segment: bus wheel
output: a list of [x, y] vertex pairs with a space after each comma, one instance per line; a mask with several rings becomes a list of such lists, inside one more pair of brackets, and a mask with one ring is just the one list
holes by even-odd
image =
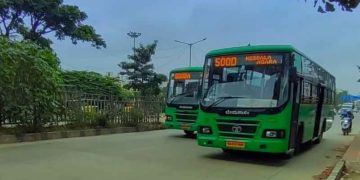
[[282, 154], [281, 157], [285, 159], [291, 159], [293, 156], [294, 158], [295, 152], [293, 151], [291, 152]]
[[322, 141], [323, 137], [323, 131], [321, 131], [321, 132], [317, 139], [312, 143], [317, 144], [318, 144]]
[[316, 144], [318, 144], [322, 141], [323, 137], [323, 130], [318, 137], [313, 143]]
[[194, 131], [192, 131], [184, 130], [184, 134], [185, 133], [187, 137], [193, 137], [194, 135]]

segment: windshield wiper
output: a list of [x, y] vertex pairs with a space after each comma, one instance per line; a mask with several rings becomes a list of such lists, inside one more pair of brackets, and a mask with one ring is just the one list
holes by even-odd
[[186, 96], [185, 95], [193, 93], [194, 92], [185, 92], [180, 94], [179, 94], [173, 97], [169, 103], [170, 104], [172, 104], [175, 100], [176, 99], [182, 96]]
[[217, 97], [219, 98], [206, 108], [207, 109], [211, 108], [223, 102], [228, 99], [242, 98], [246, 98], [243, 96], [220, 96], [222, 97]]

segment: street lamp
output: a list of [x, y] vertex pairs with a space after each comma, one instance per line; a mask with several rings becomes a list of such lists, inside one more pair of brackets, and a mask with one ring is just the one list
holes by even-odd
[[141, 34], [142, 33], [135, 32], [131, 32], [131, 31], [128, 33], [126, 34], [131, 37], [132, 39], [133, 37], [133, 49], [135, 55], [135, 39], [139, 37]]
[[184, 44], [189, 45], [190, 51], [190, 57], [189, 66], [191, 66], [192, 58], [192, 46], [198, 43], [206, 40], [208, 38], [204, 38], [200, 40], [192, 43], [189, 43], [176, 40], [174, 41], [176, 42]]

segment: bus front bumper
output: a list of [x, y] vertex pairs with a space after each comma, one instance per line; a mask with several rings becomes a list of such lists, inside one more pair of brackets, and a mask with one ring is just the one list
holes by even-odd
[[[226, 149], [230, 149], [242, 151], [262, 152], [269, 153], [288, 153], [289, 151], [288, 147], [288, 143], [286, 139], [267, 139], [263, 138], [259, 139], [233, 139], [230, 137], [222, 138], [224, 137], [217, 137], [206, 135], [204, 135], [198, 134], [197, 139], [198, 145], [202, 146], [219, 148]], [[233, 144], [235, 144], [231, 142], [240, 142], [242, 147], [231, 147], [227, 146], [227, 142], [229, 142]]]
[[197, 131], [197, 125], [194, 123], [182, 123], [174, 121], [170, 122], [169, 121], [165, 122], [165, 128], [168, 129], [176, 129], [190, 131]]

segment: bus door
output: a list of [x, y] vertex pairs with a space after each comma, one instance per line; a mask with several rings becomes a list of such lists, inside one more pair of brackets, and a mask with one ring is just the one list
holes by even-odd
[[296, 144], [297, 133], [298, 129], [298, 123], [299, 113], [301, 94], [303, 78], [302, 77], [298, 77], [296, 82], [291, 83], [291, 96], [293, 104], [292, 110], [291, 123], [290, 125], [291, 127], [289, 146], [289, 149], [291, 149], [295, 148]]
[[322, 114], [322, 110], [324, 99], [324, 94], [325, 87], [321, 84], [319, 84], [317, 88], [317, 93], [318, 97], [316, 111], [315, 122], [313, 138], [314, 138], [318, 137], [320, 129]]

